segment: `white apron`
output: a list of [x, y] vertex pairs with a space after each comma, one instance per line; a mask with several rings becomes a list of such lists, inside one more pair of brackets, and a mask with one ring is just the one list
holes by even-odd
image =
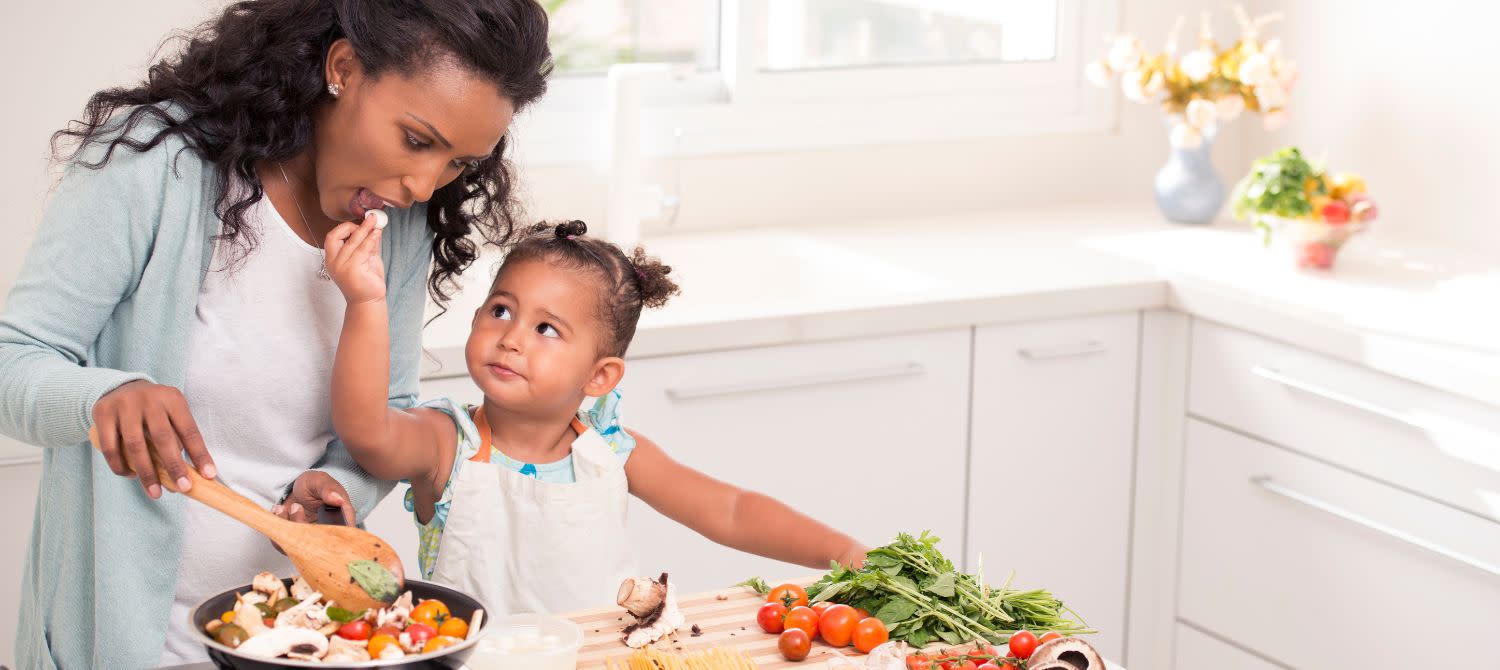
[[628, 486], [623, 464], [602, 436], [575, 418], [572, 425], [578, 436], [571, 445], [576, 481], [572, 483], [546, 482], [489, 462], [492, 436], [483, 411], [472, 413], [483, 444], [476, 455], [460, 468], [452, 484], [452, 500], [433, 572], [433, 580], [478, 597], [494, 616], [515, 613], [563, 613], [612, 605], [621, 582], [634, 573], [627, 541]]

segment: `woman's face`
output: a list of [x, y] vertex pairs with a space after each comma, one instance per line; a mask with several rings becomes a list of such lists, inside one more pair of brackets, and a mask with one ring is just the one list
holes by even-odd
[[449, 58], [436, 58], [433, 65], [409, 78], [393, 71], [374, 79], [366, 75], [347, 40], [340, 39], [331, 47], [325, 72], [328, 82], [341, 88], [337, 97], [323, 109], [317, 120], [312, 161], [322, 212], [333, 221], [361, 220], [367, 211], [389, 205], [405, 209], [430, 199], [433, 193], [491, 154], [513, 120], [514, 104], [493, 84], [476, 76]]

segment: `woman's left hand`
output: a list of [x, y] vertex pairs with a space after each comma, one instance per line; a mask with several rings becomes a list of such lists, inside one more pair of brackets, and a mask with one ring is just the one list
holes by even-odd
[[281, 517], [300, 523], [315, 523], [319, 520], [320, 512], [324, 507], [337, 508], [344, 525], [351, 526], [355, 525], [355, 513], [346, 490], [338, 481], [326, 473], [318, 471], [306, 471], [296, 479], [288, 496], [284, 501], [273, 506], [271, 511]]

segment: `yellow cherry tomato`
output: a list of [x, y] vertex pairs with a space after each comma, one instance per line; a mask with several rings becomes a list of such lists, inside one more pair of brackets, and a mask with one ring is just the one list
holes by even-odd
[[450, 618], [437, 629], [440, 636], [448, 636], [461, 639], [465, 638], [468, 631], [468, 625], [466, 621], [460, 618]]
[[462, 641], [460, 638], [449, 636], [440, 636], [428, 640], [422, 649], [422, 653], [431, 653], [438, 650], [455, 645]]
[[1351, 195], [1366, 192], [1367, 187], [1362, 177], [1353, 173], [1338, 173], [1333, 176], [1331, 188], [1335, 198], [1344, 199]]
[[393, 645], [399, 647], [399, 642], [396, 637], [389, 634], [376, 634], [370, 638], [367, 644], [367, 651], [373, 659], [379, 659], [381, 653], [385, 648]]
[[431, 599], [423, 601], [414, 608], [409, 616], [411, 620], [428, 625], [437, 630], [445, 620], [449, 618], [450, 612], [447, 606], [439, 600]]
[[233, 623], [235, 619], [236, 613], [232, 610], [224, 612], [219, 619], [224, 623]]

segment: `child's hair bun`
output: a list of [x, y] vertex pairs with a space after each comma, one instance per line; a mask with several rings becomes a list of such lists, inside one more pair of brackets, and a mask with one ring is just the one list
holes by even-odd
[[636, 246], [630, 259], [630, 265], [636, 276], [641, 302], [644, 307], [655, 308], [663, 306], [670, 297], [681, 292], [678, 286], [669, 276], [673, 269], [654, 257], [648, 256], [642, 247]]
[[559, 238], [566, 239], [585, 235], [587, 232], [587, 226], [582, 220], [573, 220], [557, 224], [554, 229], [555, 236]]

